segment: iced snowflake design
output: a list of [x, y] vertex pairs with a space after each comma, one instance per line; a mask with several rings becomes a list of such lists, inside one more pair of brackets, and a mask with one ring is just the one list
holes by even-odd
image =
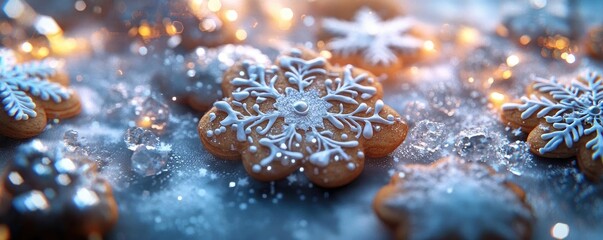
[[[353, 67], [349, 65], [344, 68], [343, 78], [326, 79], [324, 86], [325, 94], [321, 95], [314, 81], [318, 75], [327, 75], [324, 58], [320, 57], [309, 60], [300, 59], [301, 53], [295, 49], [291, 55], [282, 57], [280, 61], [280, 67], [287, 70], [283, 73], [287, 82], [296, 87], [287, 87], [282, 94], [275, 86], [279, 78], [276, 65], [267, 69], [261, 65], [244, 62], [245, 74], [241, 73], [242, 77], [235, 78], [230, 82], [237, 88], [233, 93], [231, 102], [219, 101], [214, 104], [217, 110], [228, 114], [220, 123], [220, 128], [206, 131], [207, 137], [215, 137], [226, 131], [227, 126], [236, 131], [237, 140], [241, 142], [247, 141], [254, 143], [250, 135], [254, 130], [263, 137], [258, 140], [260, 145], [269, 149], [271, 153], [251, 168], [255, 172], [260, 172], [262, 168], [268, 166], [274, 161], [286, 159], [293, 160], [303, 160], [308, 153], [308, 160], [314, 165], [324, 167], [332, 160], [351, 160], [345, 149], [359, 146], [357, 139], [362, 137], [369, 139], [381, 128], [379, 124], [390, 125], [395, 123], [394, 115], [389, 114], [385, 119], [379, 115], [385, 104], [380, 100], [376, 101], [375, 108], [370, 107], [365, 103], [359, 103], [355, 98], [367, 100], [373, 97], [378, 91], [373, 87], [360, 84], [373, 81], [365, 74], [352, 76]], [[339, 140], [334, 139], [336, 133], [324, 129], [325, 120], [338, 129], [349, 128], [356, 136], [341, 135]], [[269, 111], [262, 111], [260, 106], [269, 99], [275, 100]], [[344, 104], [353, 104], [356, 109], [350, 112], [344, 112]], [[274, 129], [273, 126], [281, 118], [283, 122], [282, 129]], [[248, 150], [253, 153], [257, 151], [257, 146], [250, 146]], [[304, 141], [307, 145], [306, 149], [299, 149]], [[210, 121], [216, 120], [213, 112], [210, 116]], [[249, 99], [253, 100], [253, 105], [248, 107]], [[233, 107], [241, 108], [243, 112], [235, 110]], [[364, 152], [357, 152], [358, 156], [363, 156]]]
[[360, 52], [363, 56], [365, 60], [374, 65], [382, 64], [387, 65], [392, 64], [397, 58], [394, 50], [405, 51], [416, 51], [422, 46], [423, 41], [408, 34], [408, 32], [413, 25], [413, 19], [406, 17], [399, 17], [386, 21], [384, 21], [370, 9], [365, 7], [359, 10], [356, 14], [352, 22], [332, 18], [328, 18], [323, 21], [323, 25], [324, 29], [334, 35], [339, 36], [330, 41], [327, 46], [336, 53], [346, 56], [352, 54]]
[[543, 140], [548, 140], [547, 144], [538, 151], [542, 154], [555, 150], [559, 145], [563, 143], [570, 148], [577, 142], [586, 135], [595, 134], [593, 139], [586, 143], [586, 147], [594, 151], [592, 155], [593, 160], [603, 157], [603, 86], [601, 80], [601, 76], [593, 72], [587, 74], [579, 80], [574, 80], [568, 87], [562, 84], [553, 79], [549, 80], [540, 78], [535, 78], [534, 90], [544, 95], [550, 95], [553, 99], [542, 96], [533, 95], [529, 97], [521, 97], [521, 104], [507, 104], [503, 105], [503, 110], [512, 110], [516, 109], [522, 111], [521, 118], [526, 119], [536, 114], [537, 118], [543, 118], [549, 123], [553, 125], [554, 130], [541, 136]]
[[60, 85], [55, 83], [49, 82], [48, 78], [56, 74], [56, 71], [50, 59], [39, 61], [32, 61], [25, 63], [17, 63], [16, 58], [13, 51], [5, 48], [0, 48], [0, 100], [4, 110], [8, 115], [16, 120], [25, 120], [38, 116], [34, 109], [36, 105], [30, 95], [45, 101], [51, 100], [58, 103], [71, 97], [66, 89]]

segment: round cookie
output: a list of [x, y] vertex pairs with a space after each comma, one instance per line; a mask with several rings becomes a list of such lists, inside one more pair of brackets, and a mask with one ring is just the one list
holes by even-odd
[[603, 112], [603, 94], [601, 90], [602, 76], [596, 73], [590, 72], [573, 80], [571, 85], [565, 85], [554, 80], [536, 78], [524, 97], [514, 103], [503, 104], [502, 121], [529, 134], [527, 140], [530, 145], [530, 150], [536, 155], [549, 158], [567, 158], [576, 156], [579, 165], [585, 175], [590, 179], [596, 181], [603, 179], [603, 123], [601, 119]]
[[64, 239], [99, 238], [116, 223], [118, 215], [118, 208], [113, 196], [111, 188], [107, 181], [97, 176], [96, 163], [85, 159], [62, 155], [60, 149], [51, 150], [35, 139], [31, 144], [20, 147], [14, 158], [10, 159], [0, 179], [0, 222], [8, 226], [12, 239]]
[[407, 126], [396, 112], [381, 101], [382, 88], [371, 73], [348, 65], [342, 68], [334, 67], [316, 53], [306, 50], [293, 49], [287, 54], [281, 56], [273, 67], [245, 62], [236, 64], [225, 73], [222, 89], [227, 99], [214, 103], [214, 107], [203, 116], [198, 127], [201, 140], [207, 150], [222, 159], [242, 159], [245, 169], [255, 179], [269, 181], [281, 179], [298, 170], [303, 172], [314, 183], [323, 187], [337, 187], [349, 183], [360, 174], [364, 166], [365, 157], [382, 157], [393, 151], [405, 138], [407, 131]]
[[46, 126], [48, 119], [62, 119], [72, 117], [80, 113], [81, 109], [79, 98], [74, 91], [66, 88], [69, 81], [66, 75], [57, 73], [55, 60], [49, 59], [38, 61], [31, 61], [23, 63], [18, 63], [12, 50], [1, 48], [0, 53], [0, 101], [2, 105], [0, 112], [0, 135], [18, 139], [32, 137], [41, 133]]
[[526, 203], [524, 191], [516, 185], [495, 174], [494, 170], [487, 166], [479, 163], [467, 163], [455, 158], [444, 158], [429, 166], [423, 165], [407, 165], [393, 176], [390, 183], [379, 190], [375, 198], [373, 206], [375, 212], [380, 219], [394, 230], [395, 239], [530, 239], [532, 229], [533, 215], [530, 206]]
[[324, 47], [332, 53], [331, 62], [342, 65], [351, 64], [367, 70], [378, 76], [394, 76], [401, 68], [419, 60], [426, 55], [424, 47], [425, 42], [423, 34], [417, 28], [415, 20], [410, 17], [399, 16], [389, 19], [384, 19], [374, 10], [365, 6], [358, 10], [352, 20], [333, 18], [326, 18], [321, 21], [321, 39], [325, 42]]

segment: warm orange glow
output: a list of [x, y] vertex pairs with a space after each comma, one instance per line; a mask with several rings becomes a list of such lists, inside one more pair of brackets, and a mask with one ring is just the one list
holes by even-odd
[[238, 19], [238, 15], [237, 11], [233, 10], [227, 10], [224, 15], [225, 15], [226, 20], [233, 22], [237, 20]]
[[247, 32], [243, 29], [238, 29], [235, 33], [236, 38], [240, 41], [242, 41], [246, 39], [247, 37]]
[[320, 50], [320, 55], [325, 58], [328, 59], [332, 58], [332, 54], [331, 52], [326, 50], [322, 50], [321, 52]]
[[291, 8], [282, 8], [280, 11], [280, 17], [282, 20], [289, 21], [293, 19], [293, 16], [294, 14]]
[[427, 51], [433, 51], [435, 50], [435, 46], [433, 41], [429, 40], [427, 41], [425, 41], [423, 45], [423, 49]]
[[37, 58], [43, 58], [49, 55], [50, 52], [48, 48], [46, 47], [40, 47], [32, 54]]
[[518, 56], [514, 55], [509, 55], [511, 56], [507, 57], [506, 62], [509, 67], [513, 67], [517, 65], [518, 63], [519, 65], [519, 61], [520, 61]]
[[138, 28], [138, 34], [144, 38], [149, 37], [151, 34], [151, 29], [149, 25], [145, 23], [144, 23], [139, 27]]
[[219, 0], [209, 0], [207, 4], [207, 8], [211, 11], [213, 12], [217, 12], [221, 9], [222, 5], [221, 1]]
[[508, 70], [505, 70], [502, 74], [503, 79], [508, 79], [512, 77], [512, 71]]
[[531, 38], [529, 36], [525, 35], [524, 35], [520, 37], [519, 40], [520, 44], [525, 45], [529, 44], [531, 42]]
[[146, 116], [142, 118], [137, 122], [137, 126], [143, 128], [150, 128], [152, 125], [152, 120], [147, 116]]
[[490, 92], [489, 98], [490, 102], [494, 105], [495, 108], [499, 108], [503, 104], [505, 103], [506, 97], [504, 94], [497, 92], [492, 92], [491, 94]]
[[555, 44], [556, 48], [561, 50], [566, 48], [568, 46], [568, 42], [564, 38], [560, 38], [555, 41]]
[[26, 42], [22, 43], [20, 47], [22, 51], [28, 53], [32, 51], [33, 49], [33, 47], [31, 43], [29, 42]]
[[458, 41], [462, 43], [469, 44], [475, 44], [479, 42], [480, 35], [478, 30], [468, 27], [462, 27], [459, 31], [457, 37]]

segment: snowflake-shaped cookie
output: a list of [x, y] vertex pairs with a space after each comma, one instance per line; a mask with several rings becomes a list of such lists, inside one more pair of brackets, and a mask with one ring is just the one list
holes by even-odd
[[[0, 129], [0, 134], [17, 138], [28, 137], [38, 134], [46, 124], [46, 115], [50, 114], [55, 118], [61, 118], [70, 117], [78, 113], [80, 109], [78, 99], [72, 97], [72, 93], [67, 89], [59, 84], [50, 81], [48, 80], [56, 76], [56, 61], [49, 59], [38, 61], [32, 61], [24, 63], [18, 63], [15, 55], [13, 51], [5, 48], [0, 48], [0, 101], [2, 104], [2, 110], [0, 113], [0, 121], [3, 125]], [[20, 133], [7, 125], [16, 125], [14, 124], [31, 125], [40, 125], [36, 127], [23, 127], [28, 129]], [[40, 124], [33, 124], [39, 120]], [[21, 122], [28, 122], [28, 119], [30, 123], [18, 123]]]
[[409, 165], [405, 166], [393, 176], [390, 183], [382, 188], [376, 195], [374, 203], [374, 209], [379, 218], [395, 230], [395, 239], [530, 239], [533, 217], [530, 206], [525, 202], [525, 193], [516, 185], [495, 174], [493, 169], [479, 163], [470, 163], [454, 158], [444, 158], [429, 166], [421, 165]]
[[375, 13], [371, 9], [364, 7], [357, 12], [352, 22], [332, 18], [328, 18], [323, 21], [323, 28], [328, 32], [336, 36], [326, 46], [336, 53], [345, 56], [360, 53], [363, 57], [365, 61], [373, 65], [389, 65], [397, 61], [397, 56], [396, 51], [408, 52], [409, 51], [418, 51], [422, 46], [424, 42], [408, 33], [413, 26], [413, 20], [408, 17], [398, 17], [390, 20], [384, 21]]
[[601, 75], [591, 72], [574, 80], [567, 86], [553, 79], [549, 80], [540, 78], [535, 78], [530, 97], [525, 97], [520, 98], [521, 103], [509, 103], [503, 105], [503, 120], [515, 127], [520, 127], [525, 131], [529, 132], [528, 141], [531, 145], [531, 151], [538, 155], [555, 158], [566, 158], [576, 155], [581, 166], [587, 175], [593, 178], [603, 175], [603, 88]]
[[14, 158], [9, 159], [0, 179], [0, 222], [7, 225], [10, 229], [11, 237], [17, 239], [71, 239], [86, 238], [92, 236], [101, 236], [116, 223], [118, 215], [118, 208], [112, 193], [109, 183], [98, 175], [95, 163], [87, 159], [81, 159], [82, 155], [64, 151], [60, 148], [54, 149], [43, 144], [38, 140], [34, 140], [29, 144], [19, 147]]
[[223, 158], [235, 159], [242, 158], [246, 169], [252, 177], [262, 180], [274, 180], [283, 178], [297, 170], [303, 171], [316, 184], [327, 187], [341, 186], [353, 180], [363, 169], [365, 156], [372, 157], [385, 156], [395, 149], [405, 137], [407, 128], [396, 112], [380, 101], [381, 87], [370, 73], [355, 68], [349, 65], [341, 69], [333, 67], [323, 58], [314, 53], [304, 52], [294, 49], [291, 53], [278, 59], [276, 66], [268, 67], [247, 62], [236, 65], [226, 73], [223, 83], [223, 90], [228, 100], [215, 102], [214, 106], [200, 121], [199, 130], [203, 143], [210, 152]]

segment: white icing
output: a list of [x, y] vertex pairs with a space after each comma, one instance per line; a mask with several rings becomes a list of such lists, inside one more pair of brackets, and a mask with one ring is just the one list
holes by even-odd
[[[326, 80], [324, 97], [315, 87], [311, 87], [318, 76], [328, 74], [324, 68], [325, 60], [321, 57], [310, 60], [301, 59], [298, 51], [293, 51], [293, 56], [285, 56], [280, 59], [280, 66], [287, 81], [294, 86], [283, 89], [276, 89], [274, 84], [279, 81], [275, 66], [268, 69], [260, 65], [244, 63], [245, 73], [240, 77], [234, 78], [231, 82], [236, 89], [230, 102], [220, 101], [213, 104], [217, 109], [225, 113], [226, 117], [220, 121], [221, 127], [230, 126], [236, 130], [237, 141], [246, 141], [253, 129], [262, 137], [258, 140], [259, 144], [269, 150], [268, 156], [261, 160], [258, 166], [266, 166], [268, 170], [271, 163], [276, 160], [293, 162], [298, 159], [306, 159], [313, 164], [320, 167], [327, 166], [331, 160], [351, 160], [350, 156], [345, 152], [345, 148], [352, 148], [358, 146], [358, 139], [362, 137], [369, 139], [373, 137], [373, 124], [395, 124], [390, 114], [387, 119], [380, 116], [384, 103], [378, 99], [373, 109], [365, 103], [358, 103], [356, 98], [371, 99], [376, 93], [375, 87], [362, 85], [369, 78], [364, 74], [352, 76], [353, 67], [348, 65], [344, 68], [343, 77]], [[355, 135], [355, 139], [349, 140], [347, 135], [340, 141], [334, 139], [334, 133], [323, 129], [326, 121], [339, 129], [349, 128]], [[274, 103], [268, 110], [262, 111], [260, 106], [267, 99], [273, 99]], [[346, 113], [343, 104], [351, 104], [356, 106], [355, 110]], [[275, 122], [282, 117], [283, 123], [282, 128], [272, 129]], [[305, 149], [300, 149], [302, 140], [307, 142]], [[249, 106], [249, 99], [253, 99], [253, 105]], [[255, 152], [254, 145], [249, 150]]]
[[382, 21], [376, 13], [365, 7], [359, 10], [356, 14], [352, 22], [332, 18], [328, 18], [323, 21], [323, 26], [325, 30], [337, 36], [331, 41], [327, 45], [332, 51], [345, 56], [356, 53], [361, 53], [366, 61], [374, 65], [382, 64], [389, 65], [397, 60], [395, 50], [402, 51], [416, 51], [423, 45], [423, 41], [408, 34], [413, 25], [413, 19], [406, 17], [399, 17], [386, 21]]
[[593, 134], [593, 138], [586, 143], [586, 147], [593, 150], [592, 159], [597, 160], [603, 157], [603, 89], [601, 80], [602, 76], [596, 73], [592, 72], [583, 76], [581, 80], [574, 80], [571, 85], [566, 86], [558, 82], [554, 79], [549, 80], [540, 78], [535, 78], [534, 90], [546, 95], [550, 94], [552, 99], [531, 95], [529, 98], [525, 96], [521, 98], [521, 104], [509, 103], [502, 106], [503, 110], [511, 110], [516, 109], [522, 111], [521, 118], [526, 119], [536, 114], [536, 118], [543, 118], [554, 127], [550, 133], [548, 131], [552, 129], [544, 129], [547, 133], [541, 135], [543, 140], [547, 141], [546, 145], [538, 150], [542, 154], [553, 151], [563, 143], [570, 148], [585, 136]]
[[30, 96], [37, 97], [39, 100], [46, 101], [52, 100], [53, 102], [58, 103], [70, 98], [70, 94], [67, 89], [56, 83], [48, 81], [49, 78], [56, 74], [55, 64], [50, 63], [55, 60], [49, 59], [38, 61], [32, 61], [25, 63], [17, 63], [15, 55], [12, 50], [5, 48], [0, 48], [0, 103], [2, 103], [2, 108], [8, 115], [16, 120], [25, 120], [38, 116], [35, 111], [36, 105], [34, 101]]

